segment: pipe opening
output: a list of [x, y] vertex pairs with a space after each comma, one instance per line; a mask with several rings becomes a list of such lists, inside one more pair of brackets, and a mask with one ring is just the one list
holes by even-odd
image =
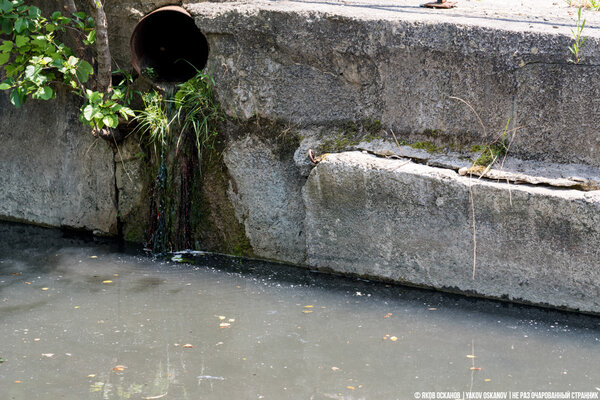
[[190, 14], [181, 7], [169, 6], [158, 9], [149, 14], [139, 21], [132, 34], [130, 44], [133, 68], [140, 74], [156, 82], [184, 82], [196, 75], [196, 70], [201, 70], [205, 67], [209, 52], [207, 40], [198, 28]]

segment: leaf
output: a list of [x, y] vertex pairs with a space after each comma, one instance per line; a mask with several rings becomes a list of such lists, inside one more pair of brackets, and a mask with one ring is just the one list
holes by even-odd
[[106, 126], [110, 127], [111, 128], [116, 128], [118, 125], [118, 118], [113, 114], [108, 114], [110, 115], [105, 115], [102, 120]]
[[113, 283], [113, 281], [111, 280], [104, 280], [102, 283], [104, 284]]
[[14, 43], [12, 41], [6, 40], [1, 43], [0, 45], [0, 50], [10, 52], [13, 48]]
[[85, 19], [86, 15], [84, 12], [77, 12], [73, 14], [75, 16], [80, 19]]
[[42, 357], [50, 358], [54, 356], [54, 353], [42, 353], [42, 355], [41, 353]]
[[134, 112], [131, 108], [127, 107], [122, 107], [119, 111], [122, 115], [125, 114], [128, 116], [134, 117], [136, 116]]
[[22, 18], [18, 18], [15, 22], [14, 24], [14, 28], [17, 33], [21, 33], [22, 32], [26, 29], [27, 25], [27, 21]]
[[14, 88], [9, 95], [10, 101], [15, 107], [20, 108], [24, 102], [24, 97], [20, 89], [21, 88]]
[[191, 348], [195, 347], [191, 344], [184, 344], [184, 346], [182, 347], [187, 348]]
[[96, 39], [96, 31], [94, 30], [89, 33], [84, 41], [83, 40], [84, 44], [89, 45], [94, 43]]
[[29, 42], [29, 38], [25, 36], [21, 35], [17, 35], [15, 38], [15, 45], [18, 47], [22, 47], [28, 43]]
[[77, 77], [81, 83], [84, 83], [88, 81], [89, 77], [93, 72], [93, 68], [92, 67], [87, 61], [83, 60], [81, 60], [77, 66], [77, 70], [76, 73]]
[[4, 12], [8, 12], [8, 11], [12, 10], [13, 6], [11, 2], [8, 0], [0, 0], [0, 10]]
[[123, 371], [129, 367], [122, 365], [118, 365], [114, 367], [113, 370], [114, 371], [120, 372]]
[[6, 18], [2, 20], [1, 25], [2, 30], [1, 28], [2, 33], [8, 34], [7, 35], [12, 33], [12, 26], [11, 21], [7, 18]]
[[36, 19], [40, 17], [41, 15], [41, 10], [38, 8], [34, 6], [30, 6], [29, 11], [29, 15], [32, 19]]
[[1, 54], [0, 52], [0, 65], [4, 65], [5, 64], [9, 61], [10, 57], [10, 53], [6, 52], [2, 52]]
[[84, 118], [88, 121], [92, 121], [92, 117], [95, 113], [95, 107], [90, 104], [89, 104], [84, 108], [83, 113]]
[[40, 70], [38, 67], [32, 65], [28, 65], [25, 69], [25, 77], [30, 80], [35, 80], [36, 76], [39, 74]]

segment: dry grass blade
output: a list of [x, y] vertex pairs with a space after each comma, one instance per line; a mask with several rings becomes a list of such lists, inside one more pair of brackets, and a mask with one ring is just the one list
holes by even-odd
[[459, 97], [453, 96], [448, 96], [452, 99], [457, 100], [465, 104], [470, 108], [477, 118], [479, 123], [482, 128], [484, 136], [485, 137], [487, 137], [487, 132], [485, 126], [482, 121], [479, 115], [473, 107], [469, 102]]

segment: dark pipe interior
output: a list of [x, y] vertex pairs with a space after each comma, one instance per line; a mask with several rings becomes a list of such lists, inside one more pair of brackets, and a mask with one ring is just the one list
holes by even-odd
[[196, 74], [196, 70], [201, 70], [205, 67], [208, 55], [208, 44], [205, 37], [195, 24], [193, 18], [184, 12], [168, 8], [158, 10], [150, 14], [140, 21], [133, 32], [131, 39], [132, 63], [137, 72], [157, 82], [183, 82], [191, 78]]

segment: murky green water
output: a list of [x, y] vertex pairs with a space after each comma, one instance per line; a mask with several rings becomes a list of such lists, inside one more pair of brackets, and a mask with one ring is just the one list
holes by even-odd
[[113, 244], [101, 244], [63, 236], [61, 232], [0, 223], [0, 358], [0, 399], [412, 399], [417, 391], [530, 391], [600, 391], [600, 318], [517, 306], [341, 278], [283, 266], [203, 255], [195, 257], [203, 262], [195, 266], [155, 261], [136, 252], [120, 253]]

